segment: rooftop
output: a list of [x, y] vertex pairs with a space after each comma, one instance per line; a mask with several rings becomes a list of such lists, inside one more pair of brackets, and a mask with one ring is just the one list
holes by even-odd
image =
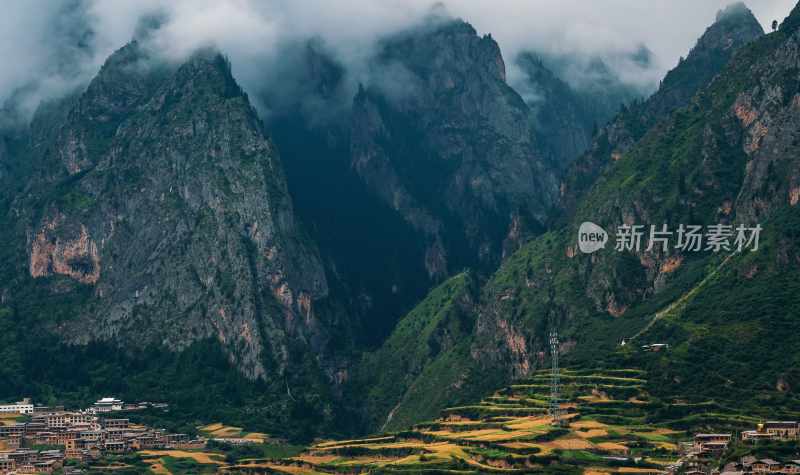
[[791, 427], [793, 428], [798, 426], [798, 422], [796, 421], [767, 421], [765, 425], [767, 426], [765, 427]]
[[99, 403], [106, 403], [121, 402], [121, 401], [115, 398], [111, 397], [104, 397], [97, 401]]

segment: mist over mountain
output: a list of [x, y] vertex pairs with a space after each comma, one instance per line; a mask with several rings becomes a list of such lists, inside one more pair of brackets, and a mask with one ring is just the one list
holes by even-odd
[[[725, 0], [698, 3], [687, 0], [653, 5], [619, 2], [604, 6], [577, 1], [560, 2], [557, 8], [542, 2], [505, 1], [496, 8], [487, 8], [479, 2], [462, 0], [437, 4], [426, 0], [414, 0], [400, 4], [361, 1], [339, 2], [335, 5], [323, 1], [291, 2], [278, 1], [166, 2], [159, 0], [108, 2], [89, 0], [63, 0], [50, 2], [36, 1], [9, 4], [2, 20], [2, 54], [15, 64], [0, 71], [0, 104], [12, 99], [24, 119], [29, 120], [41, 100], [60, 97], [76, 88], [85, 86], [111, 53], [128, 42], [156, 19], [160, 27], [150, 40], [159, 54], [176, 62], [200, 47], [215, 45], [232, 59], [234, 76], [251, 95], [263, 86], [265, 70], [282, 70], [288, 73], [275, 80], [288, 84], [292, 60], [282, 48], [319, 37], [348, 72], [348, 87], [354, 93], [359, 82], [368, 83], [369, 72], [366, 65], [380, 38], [416, 25], [434, 9], [470, 21], [480, 33], [493, 33], [507, 60], [527, 50], [560, 57], [572, 57], [578, 66], [565, 78], [570, 84], [586, 83], [585, 65], [600, 57], [628, 85], [653, 90], [659, 79], [713, 19], [716, 11], [729, 2]], [[756, 16], [767, 26], [772, 19], [780, 19], [789, 8], [790, 0], [776, 0], [754, 4]], [[643, 46], [652, 52], [649, 66], [644, 68], [634, 59]], [[522, 76], [510, 60], [509, 82], [514, 86]]]

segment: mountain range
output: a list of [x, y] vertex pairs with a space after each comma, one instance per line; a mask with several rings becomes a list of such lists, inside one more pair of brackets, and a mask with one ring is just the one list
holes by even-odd
[[[143, 36], [113, 53], [84, 90], [41, 105], [29, 124], [4, 127], [0, 133], [0, 250], [0, 359], [0, 398], [30, 395], [46, 402], [88, 402], [100, 393], [145, 400], [162, 399], [182, 408], [182, 423], [222, 420], [297, 439], [404, 428], [456, 403], [474, 401], [545, 366], [549, 332], [558, 330], [563, 359], [578, 365], [641, 367], [649, 372], [650, 393], [673, 398], [712, 397], [795, 405], [800, 379], [797, 342], [798, 203], [800, 199], [797, 109], [800, 105], [800, 10], [797, 6], [777, 30], [767, 35], [744, 4], [726, 7], [652, 94], [625, 84], [599, 57], [589, 61], [595, 88], [584, 88], [565, 75], [572, 59], [529, 50], [511, 59], [523, 74], [522, 83], [510, 85], [499, 45], [463, 20], [433, 15], [413, 28], [384, 37], [369, 62], [370, 79], [350, 91], [347, 67], [318, 39], [285, 46], [296, 83], [289, 96], [268, 86], [245, 93], [235, 79], [223, 50], [201, 49], [179, 64], [162, 60]], [[762, 225], [758, 252], [692, 252], [671, 248], [613, 250], [620, 225]], [[609, 246], [593, 254], [580, 253], [575, 236], [587, 220], [611, 232]], [[671, 351], [652, 356], [636, 349], [645, 343], [669, 343]], [[646, 66], [651, 53], [642, 46], [632, 59]]]

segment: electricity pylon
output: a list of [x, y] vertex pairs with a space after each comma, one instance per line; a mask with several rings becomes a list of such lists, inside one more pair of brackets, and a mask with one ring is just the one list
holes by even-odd
[[549, 410], [553, 425], [561, 425], [560, 412], [560, 374], [558, 358], [559, 348], [559, 343], [557, 331], [551, 331], [549, 340], [551, 353], [551, 361], [552, 365], [551, 372], [551, 386], [550, 405]]

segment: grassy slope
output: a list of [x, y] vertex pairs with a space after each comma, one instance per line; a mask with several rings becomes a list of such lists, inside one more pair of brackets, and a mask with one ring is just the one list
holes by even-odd
[[[367, 425], [372, 428], [402, 427], [420, 418], [431, 417], [437, 414], [443, 402], [431, 386], [437, 384], [437, 378], [444, 373], [450, 381], [459, 379], [464, 363], [468, 362], [468, 341], [474, 322], [471, 313], [472, 297], [476, 285], [472, 276], [466, 272], [452, 277], [437, 287], [405, 317], [400, 321], [390, 337], [379, 350], [364, 356], [357, 378], [356, 388], [367, 391]], [[354, 394], [353, 399], [362, 399]]]

